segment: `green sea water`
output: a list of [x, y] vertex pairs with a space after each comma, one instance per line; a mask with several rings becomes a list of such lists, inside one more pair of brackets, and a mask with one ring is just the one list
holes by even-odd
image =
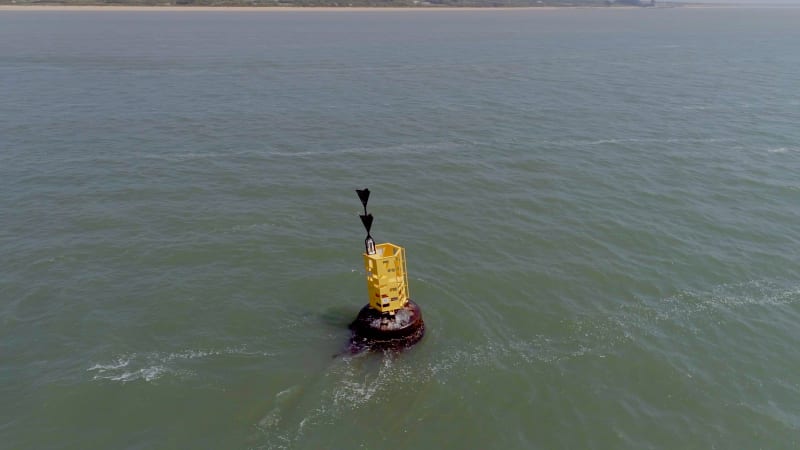
[[[0, 449], [788, 449], [800, 447], [800, 256], [800, 8], [670, 9], [393, 12], [0, 12]], [[367, 301], [361, 256], [364, 236], [355, 188], [370, 187], [374, 237], [406, 247], [411, 295], [423, 308], [428, 331], [422, 343], [402, 354], [341, 354], [349, 336], [347, 325]]]

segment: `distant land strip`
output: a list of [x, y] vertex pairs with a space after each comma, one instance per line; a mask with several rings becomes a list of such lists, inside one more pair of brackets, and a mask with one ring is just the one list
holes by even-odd
[[355, 8], [414, 8], [425, 9], [448, 8], [518, 8], [551, 7], [664, 7], [687, 6], [691, 4], [676, 2], [665, 2], [653, 0], [0, 0], [0, 6], [48, 6], [55, 7], [86, 6], [161, 7], [296, 7]]

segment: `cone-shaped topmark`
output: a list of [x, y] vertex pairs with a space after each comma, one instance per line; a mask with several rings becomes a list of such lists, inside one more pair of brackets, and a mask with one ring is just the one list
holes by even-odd
[[359, 215], [361, 220], [367, 231], [368, 235], [369, 235], [373, 221], [373, 217], [372, 214], [367, 214], [365, 215]]
[[365, 214], [366, 212], [366, 208], [367, 204], [370, 194], [370, 192], [368, 188], [366, 188], [361, 190], [357, 189], [356, 191], [365, 209]]

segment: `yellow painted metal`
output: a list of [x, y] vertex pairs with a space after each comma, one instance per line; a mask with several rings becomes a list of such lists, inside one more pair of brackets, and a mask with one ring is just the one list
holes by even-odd
[[376, 253], [372, 255], [363, 253], [366, 271], [369, 300], [370, 307], [381, 312], [391, 314], [407, 305], [409, 296], [405, 256], [405, 248], [389, 243], [376, 244]]

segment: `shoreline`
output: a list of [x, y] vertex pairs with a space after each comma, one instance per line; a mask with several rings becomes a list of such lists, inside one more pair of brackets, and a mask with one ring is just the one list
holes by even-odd
[[599, 8], [604, 9], [637, 9], [642, 8], [635, 6], [616, 6], [612, 7], [602, 6], [544, 6], [538, 7], [532, 6], [510, 7], [461, 7], [439, 6], [389, 7], [383, 7], [379, 6], [367, 7], [362, 6], [358, 7], [304, 6], [190, 6], [160, 5], [144, 6], [112, 5], [0, 5], [0, 11], [197, 11], [201, 12], [208, 11], [246, 11], [283, 12], [311, 11], [320, 12], [341, 12], [345, 11], [356, 12], [383, 11], [391, 12], [414, 11], [487, 11], [550, 10]]
[[[9, 5], [0, 5], [0, 12], [7, 11], [49, 11], [53, 12], [62, 11], [87, 11], [98, 12], [117, 11], [138, 12], [153, 11], [176, 12], [256, 12], [373, 12], [377, 11], [398, 12], [438, 11], [442, 12], [469, 11], [545, 11], [585, 9], [621, 10], [642, 9], [661, 9], [684, 8], [700, 9], [707, 8], [713, 9], [744, 8], [771, 8], [771, 6], [726, 4], [669, 4], [650, 7], [630, 6], [626, 5], [616, 6], [531, 6], [509, 7], [463, 7], [441, 6], [385, 7], [378, 6], [370, 7], [334, 7], [326, 6], [320, 7], [310, 6], [306, 7], [296, 6], [195, 6], [155, 5], [149, 6], [139, 5], [135, 6], [125, 5]], [[797, 7], [792, 4], [785, 7]]]
[[0, 12], [7, 11], [26, 11], [30, 12], [41, 11], [97, 11], [101, 12], [112, 11], [121, 11], [140, 12], [144, 11], [185, 12], [281, 12], [373, 12], [378, 11], [395, 12], [446, 11], [450, 12], [467, 11], [548, 11], [580, 9], [626, 10], [637, 9], [697, 8], [741, 8], [737, 5], [697, 5], [675, 4], [644, 8], [640, 6], [512, 6], [491, 7], [415, 6], [411, 7], [373, 6], [357, 6], [353, 7], [343, 6], [184, 6], [166, 5], [162, 6], [94, 5], [32, 5], [0, 5]]

